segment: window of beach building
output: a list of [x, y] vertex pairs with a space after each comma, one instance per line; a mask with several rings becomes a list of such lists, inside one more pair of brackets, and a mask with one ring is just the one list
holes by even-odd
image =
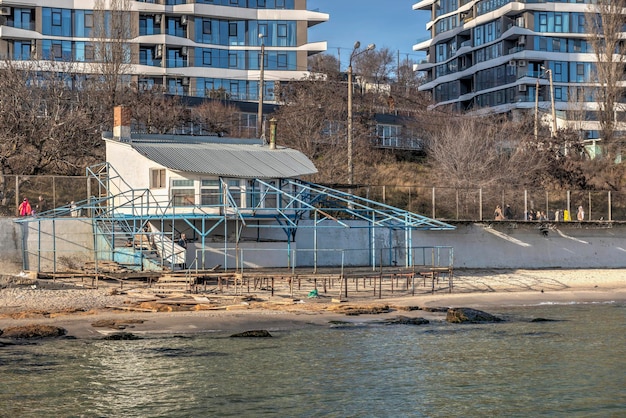
[[[228, 187], [228, 192], [232, 198], [232, 199], [237, 207], [241, 207], [242, 198], [241, 200], [241, 194], [244, 188], [241, 185], [241, 179], [226, 179], [226, 183]], [[229, 199], [228, 203], [231, 203]]]
[[195, 205], [195, 197], [194, 180], [182, 179], [173, 179], [171, 189], [170, 191], [172, 204], [175, 206], [191, 206]]
[[201, 179], [201, 205], [205, 205], [214, 206], [222, 204], [222, 196], [221, 183], [219, 179]]
[[166, 188], [166, 169], [150, 169], [150, 188], [155, 189]]

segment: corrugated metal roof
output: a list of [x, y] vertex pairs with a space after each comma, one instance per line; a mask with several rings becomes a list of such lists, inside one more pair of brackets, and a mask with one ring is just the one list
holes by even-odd
[[248, 178], [293, 178], [318, 173], [314, 165], [302, 152], [290, 148], [278, 147], [272, 151], [268, 146], [255, 145], [204, 143], [165, 143], [131, 142], [131, 146], [138, 152], [147, 158], [169, 169], [177, 171], [199, 173], [225, 177]]

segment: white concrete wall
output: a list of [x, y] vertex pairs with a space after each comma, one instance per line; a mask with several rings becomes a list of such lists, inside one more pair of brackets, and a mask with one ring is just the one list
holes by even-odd
[[414, 243], [418, 245], [449, 245], [454, 247], [454, 267], [459, 268], [626, 268], [626, 224], [589, 224], [576, 222], [551, 224], [545, 236], [541, 232], [539, 224], [530, 224], [510, 222], [498, 222], [490, 224], [457, 224], [457, 231], [437, 231], [416, 232]]
[[[412, 231], [412, 247], [453, 246], [455, 268], [626, 268], [626, 223], [566, 223], [550, 224], [546, 236], [535, 223], [496, 222], [492, 223], [457, 223], [456, 231]], [[21, 244], [25, 242], [28, 256], [26, 260], [27, 269], [49, 271], [63, 264], [61, 257], [76, 261], [93, 259], [93, 241], [91, 220], [66, 218], [42, 222], [40, 235], [38, 222], [21, 225], [13, 222], [13, 218], [0, 219], [0, 267], [6, 272], [21, 269]], [[315, 262], [313, 249], [317, 241], [317, 266], [340, 266], [343, 258], [344, 265], [370, 265], [374, 256], [379, 263], [381, 255], [386, 264], [405, 265], [404, 231], [375, 230], [373, 237], [370, 228], [356, 228], [357, 221], [350, 221], [351, 228], [328, 228], [326, 223], [318, 224], [317, 239], [311, 225], [313, 221], [303, 221], [290, 248], [296, 253], [296, 267], [312, 266]], [[245, 241], [240, 243], [244, 257], [244, 267], [287, 267], [288, 261], [286, 236], [281, 229], [262, 229], [262, 239], [255, 242], [256, 229], [244, 228]], [[225, 258], [223, 236], [206, 241], [208, 249], [205, 253], [205, 267], [222, 266], [235, 267], [234, 243], [230, 242]], [[190, 267], [196, 256], [195, 249], [200, 248], [200, 240], [188, 245], [187, 263]], [[56, 258], [51, 254], [54, 248], [58, 251]], [[53, 227], [57, 238], [52, 238]], [[369, 246], [374, 242], [374, 252]], [[420, 258], [415, 249], [414, 256]]]
[[68, 268], [80, 268], [81, 264], [94, 258], [93, 249], [94, 243], [92, 223], [90, 218], [72, 218], [68, 217], [51, 220], [44, 220], [25, 223], [20, 225], [26, 250], [24, 258], [24, 266], [26, 270], [41, 271], [64, 271]]
[[10, 274], [19, 273], [22, 269], [22, 229], [20, 225], [14, 222], [14, 218], [0, 218], [0, 274]]

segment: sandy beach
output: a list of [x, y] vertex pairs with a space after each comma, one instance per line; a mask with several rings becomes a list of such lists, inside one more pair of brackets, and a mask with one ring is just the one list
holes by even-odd
[[[96, 289], [86, 289], [70, 286], [52, 286], [47, 282], [17, 281], [5, 285], [0, 291], [0, 331], [9, 327], [37, 324], [49, 324], [67, 329], [67, 335], [78, 338], [99, 338], [115, 332], [129, 332], [139, 336], [162, 334], [179, 335], [208, 332], [224, 335], [249, 330], [280, 331], [313, 326], [328, 326], [330, 321], [362, 322], [381, 321], [399, 316], [444, 321], [445, 312], [429, 312], [422, 308], [455, 307], [469, 307], [493, 312], [502, 307], [526, 305], [607, 302], [626, 302], [626, 269], [607, 269], [603, 270], [471, 270], [455, 272], [453, 291], [419, 292], [414, 296], [402, 295], [380, 299], [370, 294], [354, 294], [346, 300], [339, 301], [330, 296], [312, 299], [294, 299], [278, 292], [274, 296], [258, 295], [254, 298], [222, 295], [216, 305], [201, 302], [212, 299], [213, 295], [192, 295], [198, 303], [192, 310], [153, 311], [149, 309], [131, 309], [140, 305], [140, 301], [149, 299], [145, 289], [136, 292], [131, 286], [120, 292], [117, 284], [104, 282]], [[350, 309], [385, 307], [389, 307], [388, 312], [377, 314], [346, 315]]]

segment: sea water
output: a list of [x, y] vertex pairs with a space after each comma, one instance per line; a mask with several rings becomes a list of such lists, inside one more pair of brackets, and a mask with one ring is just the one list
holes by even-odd
[[[378, 325], [357, 323], [351, 326], [333, 326], [287, 331], [273, 331], [274, 338], [230, 338], [207, 334], [183, 337], [155, 337], [132, 341], [81, 340], [62, 339], [0, 348], [0, 416], [13, 417], [332, 417], [626, 417], [626, 305], [614, 303], [551, 305], [489, 309], [507, 321], [492, 324], [464, 325], [435, 322], [425, 325]], [[530, 322], [536, 318], [547, 318], [554, 322]]]

